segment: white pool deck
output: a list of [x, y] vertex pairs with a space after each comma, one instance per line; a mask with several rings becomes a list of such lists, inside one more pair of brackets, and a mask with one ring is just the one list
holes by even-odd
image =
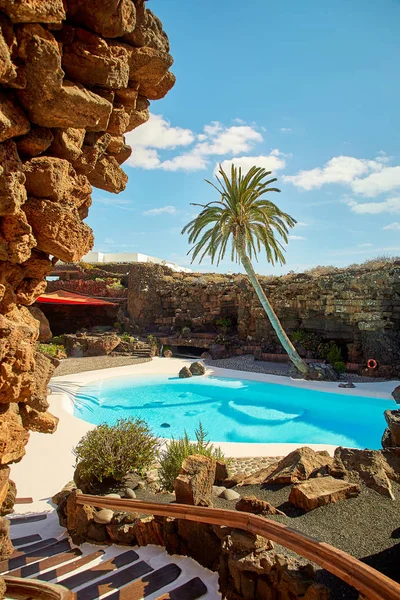
[[[26, 454], [20, 463], [11, 465], [11, 477], [16, 483], [19, 497], [33, 497], [34, 504], [16, 506], [19, 514], [39, 511], [52, 510], [51, 497], [73, 478], [75, 459], [72, 450], [84, 434], [95, 426], [73, 416], [73, 396], [80, 387], [94, 381], [120, 376], [139, 374], [167, 374], [176, 375], [183, 366], [189, 366], [193, 360], [154, 358], [151, 362], [87, 372], [53, 378], [50, 383], [53, 392], [48, 398], [50, 405], [49, 410], [60, 419], [57, 431], [53, 435], [48, 435], [32, 432], [26, 448]], [[338, 382], [310, 382], [302, 380], [293, 380], [287, 377], [212, 367], [207, 367], [207, 375], [246, 379], [280, 384], [347, 395], [368, 396], [387, 400], [392, 398], [391, 393], [400, 381], [357, 383], [355, 388], [338, 388]], [[220, 442], [212, 440], [222, 448], [226, 456], [237, 457], [281, 456], [287, 454], [295, 448], [306, 445], [317, 450], [328, 450], [332, 455], [336, 446], [307, 444], [307, 440], [300, 444], [273, 444]], [[393, 408], [398, 407], [393, 399]]]

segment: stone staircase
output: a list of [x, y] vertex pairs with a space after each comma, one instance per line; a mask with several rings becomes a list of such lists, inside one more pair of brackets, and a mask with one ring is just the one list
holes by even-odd
[[0, 575], [5, 576], [34, 579], [43, 582], [58, 583], [74, 593], [74, 600], [95, 600], [104, 596], [113, 600], [140, 600], [145, 597], [151, 600], [182, 600], [213, 599], [219, 596], [215, 590], [208, 590], [200, 575], [208, 572], [196, 563], [195, 574], [192, 567], [186, 570], [181, 557], [171, 557], [165, 554], [162, 549], [147, 547], [131, 549], [115, 546], [104, 548], [98, 548], [85, 544], [81, 547], [73, 547], [67, 537], [60, 539], [52, 537], [43, 540], [39, 533], [12, 539], [15, 550], [10, 558], [0, 562]]

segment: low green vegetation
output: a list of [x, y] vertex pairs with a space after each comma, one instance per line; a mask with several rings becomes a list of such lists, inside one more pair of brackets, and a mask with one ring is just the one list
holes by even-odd
[[121, 341], [129, 343], [135, 343], [137, 339], [126, 332], [123, 332], [121, 336]]
[[79, 442], [73, 451], [76, 458], [76, 463], [79, 467], [79, 476], [90, 482], [101, 482], [106, 479], [112, 479], [120, 482], [126, 474], [133, 471], [141, 472], [150, 466], [157, 458], [159, 446], [159, 440], [152, 433], [147, 423], [140, 419], [120, 419], [114, 425], [102, 424], [87, 433]]
[[53, 358], [64, 358], [66, 357], [64, 345], [63, 344], [51, 343], [40, 343], [39, 346], [40, 351], [49, 356]]
[[166, 449], [161, 452], [160, 461], [160, 467], [159, 474], [161, 483], [165, 489], [171, 492], [174, 490], [174, 480], [178, 475], [183, 462], [188, 456], [195, 454], [212, 457], [219, 460], [224, 460], [224, 456], [219, 447], [217, 448], [206, 439], [208, 435], [200, 423], [198, 428], [195, 432], [196, 442], [191, 442], [186, 432], [182, 438], [176, 439], [172, 438]]
[[191, 333], [191, 329], [188, 327], [186, 326], [182, 328], [181, 332], [183, 335], [187, 335]]
[[339, 373], [345, 372], [346, 368], [341, 349], [339, 347], [334, 341], [324, 342], [316, 334], [299, 330], [292, 331], [291, 338], [295, 344], [300, 344], [304, 349], [312, 353], [315, 358], [326, 359], [334, 368]]

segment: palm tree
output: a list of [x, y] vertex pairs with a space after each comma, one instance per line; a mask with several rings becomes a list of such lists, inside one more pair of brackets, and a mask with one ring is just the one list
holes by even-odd
[[308, 374], [309, 368], [297, 352], [284, 330], [261, 286], [251, 262], [262, 249], [266, 252], [267, 260], [272, 264], [285, 264], [284, 247], [277, 237], [277, 233], [286, 244], [289, 229], [295, 225], [295, 219], [280, 210], [275, 204], [263, 197], [267, 192], [281, 192], [276, 187], [270, 187], [277, 179], [267, 179], [272, 173], [262, 168], [253, 166], [244, 176], [241, 170], [232, 165], [230, 180], [220, 164], [219, 169], [220, 177], [216, 176], [219, 186], [207, 180], [219, 193], [221, 199], [204, 204], [192, 204], [202, 208], [201, 212], [183, 228], [182, 233], [189, 232], [189, 243], [194, 244], [188, 254], [192, 254], [192, 263], [198, 258], [199, 264], [207, 254], [217, 265], [224, 257], [229, 244], [231, 248], [231, 259], [241, 262], [270, 321], [281, 343], [290, 359], [303, 374]]

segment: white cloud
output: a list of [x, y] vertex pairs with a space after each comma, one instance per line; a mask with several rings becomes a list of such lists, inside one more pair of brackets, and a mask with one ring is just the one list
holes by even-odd
[[279, 130], [283, 133], [290, 133], [294, 130], [291, 128], [284, 127]]
[[190, 144], [194, 141], [195, 137], [194, 133], [190, 129], [186, 129], [179, 127], [172, 127], [170, 123], [161, 115], [151, 114], [149, 120], [141, 126], [126, 134], [126, 143], [134, 147], [138, 146], [147, 148], [168, 149], [172, 149], [178, 146], [186, 146]]
[[170, 160], [165, 160], [161, 165], [161, 169], [169, 171], [177, 171], [181, 170], [186, 171], [195, 171], [205, 169], [207, 166], [207, 161], [205, 158], [194, 153], [186, 153], [188, 154], [179, 155]]
[[148, 216], [152, 216], [162, 214], [174, 214], [178, 211], [177, 210], [174, 206], [168, 205], [167, 206], [156, 208], [150, 209], [143, 212], [143, 215]]
[[354, 200], [348, 200], [347, 203], [350, 208], [354, 212], [358, 214], [375, 214], [386, 213], [395, 214], [400, 213], [400, 197], [393, 197], [379, 202], [375, 202], [359, 203]]
[[309, 224], [305, 222], [297, 222], [296, 225], [298, 227], [307, 227]]
[[[211, 156], [221, 156], [249, 152], [255, 144], [263, 141], [263, 137], [254, 125], [248, 125], [238, 119], [234, 120], [239, 124], [228, 127], [216, 121], [204, 126], [202, 133], [196, 134], [191, 130], [173, 126], [160, 115], [151, 114], [149, 122], [127, 134], [126, 139], [133, 149], [132, 155], [127, 161], [126, 165], [150, 170], [157, 169], [168, 171], [194, 171], [207, 168]], [[161, 151], [171, 151], [180, 146], [192, 146], [186, 152], [171, 157], [161, 158]], [[277, 150], [270, 154], [277, 156], [281, 154]]]
[[290, 240], [305, 240], [306, 238], [302, 236], [293, 235], [289, 235], [288, 238]]
[[[229, 171], [233, 163], [237, 167], [241, 167], [244, 174], [247, 173], [250, 168], [254, 166], [263, 168], [269, 171], [276, 171], [284, 168], [286, 163], [282, 157], [272, 153], [268, 155], [236, 157], [222, 161], [221, 165], [225, 172]], [[218, 173], [219, 167], [219, 163], [214, 170], [214, 174]]]
[[323, 167], [319, 167], [309, 170], [301, 170], [297, 175], [291, 176], [284, 176], [284, 180], [290, 182], [297, 187], [306, 190], [310, 190], [320, 188], [324, 185], [329, 184], [350, 184], [358, 177], [369, 174], [371, 172], [383, 169], [383, 165], [379, 162], [375, 160], [359, 159], [348, 156], [340, 156], [330, 159]]
[[391, 191], [397, 188], [400, 188], [400, 166], [393, 167], [385, 167], [379, 172], [373, 173], [363, 179], [355, 179], [352, 183], [352, 188], [355, 193], [369, 197], [373, 197], [382, 193]]
[[384, 230], [389, 230], [400, 231], [400, 222], [394, 222], [390, 224], [383, 227]]
[[[250, 150], [255, 142], [263, 142], [262, 135], [252, 127], [245, 125], [233, 126], [223, 130], [220, 125], [215, 134], [209, 134], [211, 138], [209, 141], [202, 142], [196, 146], [193, 152], [202, 155], [224, 155], [230, 153], [246, 152]], [[206, 127], [203, 129], [206, 131]]]
[[371, 247], [374, 245], [371, 243], [362, 243], [364, 244], [359, 244], [358, 247], [363, 248], [367, 247]]

